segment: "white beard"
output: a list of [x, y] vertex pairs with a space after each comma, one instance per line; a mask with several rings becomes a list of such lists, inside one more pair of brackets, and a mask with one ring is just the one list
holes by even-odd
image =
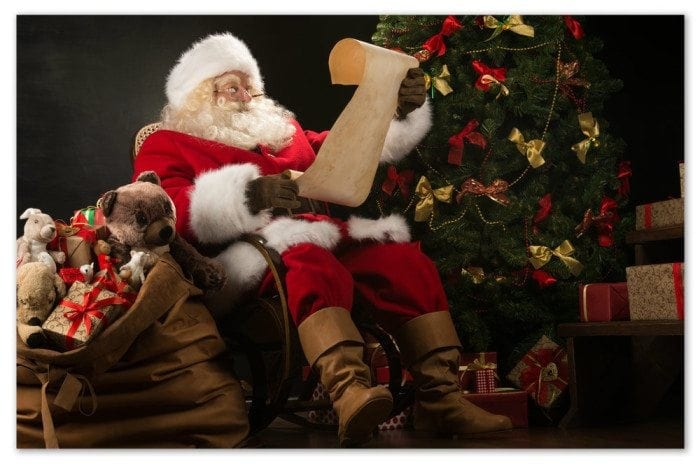
[[200, 103], [199, 108], [190, 107], [176, 114], [167, 110], [164, 112], [163, 127], [167, 129], [171, 129], [201, 138], [216, 141], [224, 144], [249, 150], [254, 149], [259, 145], [267, 146], [276, 152], [290, 144], [296, 129], [290, 120], [294, 117], [292, 113], [271, 99], [264, 96], [259, 96], [247, 103], [229, 102], [221, 99], [217, 102], [208, 101]]

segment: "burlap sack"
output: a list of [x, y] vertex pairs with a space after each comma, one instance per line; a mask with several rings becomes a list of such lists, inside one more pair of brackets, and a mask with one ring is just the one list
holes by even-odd
[[150, 272], [134, 305], [86, 346], [63, 353], [46, 349], [30, 349], [17, 339], [17, 448], [57, 447], [68, 448], [116, 448], [235, 447], [248, 436], [248, 422], [242, 390], [225, 359], [225, 346], [208, 311], [197, 297], [202, 293], [188, 281], [170, 256], [164, 255]]

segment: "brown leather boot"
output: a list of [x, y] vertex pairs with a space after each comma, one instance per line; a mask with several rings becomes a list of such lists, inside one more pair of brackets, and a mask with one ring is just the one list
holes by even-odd
[[370, 387], [370, 370], [363, 360], [364, 342], [346, 309], [333, 307], [320, 310], [305, 319], [298, 327], [299, 336], [303, 351], [311, 365], [319, 372], [321, 383], [328, 392], [333, 403], [333, 407], [339, 418], [338, 438], [342, 447], [357, 446], [370, 440], [377, 425], [387, 419], [393, 406], [391, 391], [382, 386]]
[[459, 435], [512, 429], [512, 422], [508, 417], [489, 413], [466, 400], [462, 395], [458, 377], [460, 343], [449, 313], [445, 311], [426, 314], [413, 319], [402, 326], [395, 336], [401, 352], [402, 359], [414, 378], [415, 389], [414, 428], [420, 431], [429, 431], [441, 434]]

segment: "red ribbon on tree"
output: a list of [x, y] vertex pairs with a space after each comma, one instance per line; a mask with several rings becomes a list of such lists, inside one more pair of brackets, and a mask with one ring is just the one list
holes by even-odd
[[410, 185], [414, 178], [414, 174], [413, 170], [407, 169], [399, 172], [396, 167], [392, 165], [387, 169], [387, 177], [382, 184], [382, 191], [391, 196], [397, 187], [399, 188], [404, 199], [407, 199], [410, 193]]
[[580, 238], [591, 226], [595, 225], [599, 236], [597, 241], [601, 247], [611, 247], [614, 243], [612, 233], [614, 224], [619, 218], [617, 211], [617, 202], [610, 198], [604, 196], [601, 202], [600, 211], [599, 215], [593, 215], [592, 210], [588, 208], [584, 215], [582, 222], [575, 228], [576, 236]]
[[621, 161], [618, 167], [618, 171], [617, 178], [621, 181], [617, 192], [620, 197], [628, 197], [630, 193], [630, 182], [629, 180], [632, 175], [631, 162], [629, 161]]
[[547, 193], [537, 202], [540, 207], [533, 217], [533, 233], [538, 235], [539, 231], [538, 224], [545, 220], [549, 215], [552, 208], [551, 193]]
[[537, 283], [540, 289], [543, 289], [552, 285], [558, 281], [554, 277], [547, 272], [542, 269], [538, 269], [532, 272], [532, 277]]
[[566, 359], [566, 351], [561, 347], [555, 348], [545, 348], [532, 350], [523, 358], [523, 362], [528, 366], [521, 372], [519, 379], [520, 387], [531, 395], [540, 406], [546, 407], [550, 406], [558, 394], [554, 390], [555, 388], [562, 392], [568, 384], [568, 375]]
[[465, 139], [472, 144], [481, 147], [482, 151], [486, 147], [487, 141], [483, 135], [475, 130], [479, 123], [476, 119], [471, 119], [459, 133], [455, 134], [449, 138], [448, 142], [450, 146], [450, 150], [448, 156], [448, 163], [455, 165], [461, 165], [463, 152], [464, 142]]
[[92, 331], [92, 317], [102, 320], [107, 318], [101, 310], [106, 306], [126, 304], [126, 299], [116, 296], [100, 300], [96, 300], [98, 296], [103, 290], [95, 285], [89, 292], [84, 294], [82, 304], [75, 303], [67, 299], [61, 301], [60, 305], [72, 309], [72, 311], [64, 312], [63, 316], [72, 322], [72, 323], [66, 334], [66, 348], [69, 350], [74, 348], [74, 339], [73, 337], [82, 323], [85, 327], [86, 331], [89, 336]]
[[585, 36], [585, 34], [581, 25], [577, 20], [573, 19], [573, 17], [569, 15], [566, 15], [563, 17], [567, 28], [572, 35], [576, 40], [579, 40]]
[[498, 203], [503, 205], [507, 205], [511, 202], [505, 193], [509, 189], [509, 184], [507, 181], [500, 179], [495, 180], [488, 186], [473, 178], [469, 178], [463, 182], [460, 190], [456, 196], [456, 202], [460, 204], [462, 199], [467, 193], [479, 196], [484, 195]]
[[438, 56], [444, 55], [446, 51], [446, 45], [444, 41], [444, 37], [448, 37], [464, 26], [453, 16], [449, 15], [443, 22], [440, 32], [427, 39], [422, 46], [422, 48], [428, 51], [430, 55], [435, 54]]
[[491, 85], [495, 83], [502, 84], [506, 79], [506, 74], [507, 70], [505, 67], [495, 68], [491, 68], [478, 60], [473, 60], [472, 63], [473, 68], [479, 75], [475, 83], [475, 87], [485, 92], [489, 90]]

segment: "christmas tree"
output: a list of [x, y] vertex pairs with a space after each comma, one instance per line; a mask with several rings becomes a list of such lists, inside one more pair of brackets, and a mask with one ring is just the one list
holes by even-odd
[[411, 221], [412, 233], [439, 268], [450, 301], [451, 311], [465, 349], [498, 351], [501, 362], [508, 369], [544, 334], [556, 339], [556, 324], [578, 320], [578, 285], [582, 283], [623, 281], [627, 255], [623, 247], [624, 234], [632, 224], [626, 204], [629, 188], [629, 163], [622, 160], [624, 142], [610, 134], [603, 114], [605, 98], [622, 87], [621, 81], [611, 78], [604, 64], [594, 56], [603, 43], [584, 34], [583, 19], [558, 16], [382, 16], [372, 39], [376, 45], [415, 55], [424, 71], [433, 111], [433, 128], [415, 151], [398, 165], [380, 167], [371, 195], [361, 208], [367, 216], [401, 212]]

